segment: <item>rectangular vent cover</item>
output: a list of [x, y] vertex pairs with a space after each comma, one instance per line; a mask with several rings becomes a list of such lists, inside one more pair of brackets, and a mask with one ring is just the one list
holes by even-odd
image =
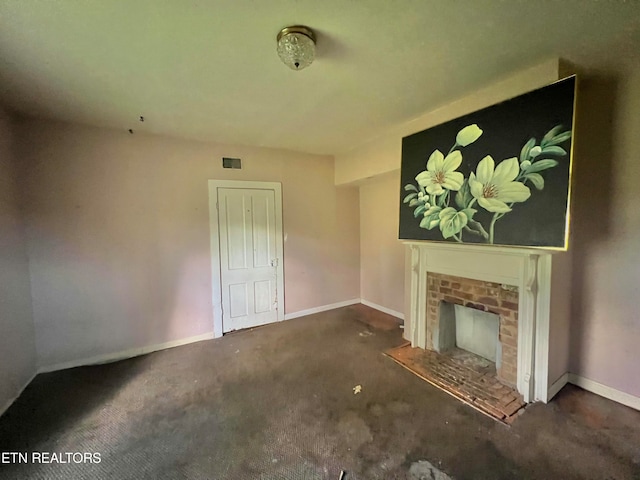
[[223, 157], [223, 168], [241, 169], [241, 159], [239, 158], [233, 158]]

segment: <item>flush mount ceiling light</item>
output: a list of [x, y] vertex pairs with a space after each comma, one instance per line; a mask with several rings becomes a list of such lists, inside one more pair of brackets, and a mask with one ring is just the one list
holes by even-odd
[[282, 62], [294, 70], [301, 70], [309, 66], [313, 61], [315, 57], [315, 44], [316, 40], [315, 35], [312, 30], [304, 26], [291, 26], [282, 29], [277, 36], [277, 52]]

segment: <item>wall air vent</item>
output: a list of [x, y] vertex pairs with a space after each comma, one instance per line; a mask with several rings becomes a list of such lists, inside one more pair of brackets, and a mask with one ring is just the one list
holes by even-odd
[[233, 158], [223, 157], [222, 161], [223, 167], [223, 168], [240, 169], [241, 169], [241, 159], [239, 158]]

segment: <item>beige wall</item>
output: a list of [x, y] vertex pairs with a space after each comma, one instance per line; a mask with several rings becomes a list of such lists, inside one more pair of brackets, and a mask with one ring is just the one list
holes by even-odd
[[[47, 366], [199, 335], [213, 331], [212, 286], [209, 238], [208, 179], [234, 179], [282, 182], [284, 235], [285, 311], [289, 313], [359, 297], [358, 189], [334, 187], [332, 158], [267, 149], [210, 144], [42, 121], [23, 120], [18, 123], [19, 145], [24, 167], [26, 216], [39, 366]], [[242, 157], [242, 171], [221, 169], [221, 156]]]
[[398, 203], [396, 198], [400, 187], [400, 176], [398, 171], [375, 178], [361, 185], [360, 190], [360, 241], [361, 289], [360, 297], [364, 300], [394, 311], [400, 313], [404, 312], [404, 247], [398, 240]]
[[640, 197], [637, 184], [640, 176], [640, 67], [633, 71], [615, 74], [583, 75], [580, 85], [577, 113], [578, 132], [576, 138], [572, 219], [573, 289], [568, 294], [573, 295], [570, 372], [640, 398], [640, 210]]
[[31, 304], [28, 263], [26, 252], [24, 232], [18, 201], [18, 189], [14, 166], [11, 125], [8, 116], [0, 109], [0, 415], [4, 411], [35, 373], [36, 367], [35, 340]]

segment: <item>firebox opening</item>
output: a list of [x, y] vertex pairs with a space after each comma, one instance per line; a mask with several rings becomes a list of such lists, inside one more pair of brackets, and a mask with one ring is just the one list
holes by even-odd
[[499, 339], [500, 318], [496, 314], [442, 301], [439, 310], [438, 330], [434, 336], [434, 349], [441, 353], [447, 352], [457, 348], [478, 356], [495, 365], [496, 370], [500, 369], [501, 363], [501, 343]]

